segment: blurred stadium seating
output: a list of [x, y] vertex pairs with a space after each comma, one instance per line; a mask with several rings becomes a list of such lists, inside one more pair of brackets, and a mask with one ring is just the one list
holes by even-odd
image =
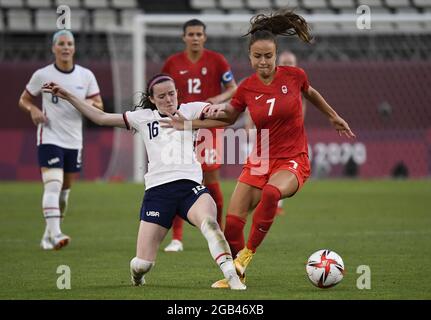
[[[76, 34], [77, 62], [94, 70], [100, 84], [107, 111], [113, 111], [114, 94], [111, 64], [113, 54], [106, 31], [109, 26], [130, 28], [135, 14], [144, 12], [170, 14], [181, 13], [196, 14], [219, 13], [223, 14], [267, 12], [288, 5], [309, 16], [355, 14], [358, 6], [369, 5], [372, 13], [389, 15], [391, 19], [387, 22], [372, 26], [374, 32], [365, 31], [359, 34], [355, 26], [335, 20], [318, 26], [312, 46], [293, 40], [280, 41], [280, 50], [288, 48], [297, 54], [301, 65], [308, 73], [311, 81], [350, 122], [355, 130], [360, 133], [361, 141], [367, 144], [367, 163], [360, 168], [360, 177], [388, 177], [395, 164], [402, 162], [408, 166], [412, 177], [430, 177], [431, 171], [431, 112], [428, 106], [431, 96], [427, 87], [431, 80], [431, 22], [402, 22], [398, 17], [431, 14], [431, 0], [176, 0], [0, 0], [0, 86], [7, 95], [2, 95], [2, 105], [9, 110], [0, 126], [2, 144], [14, 139], [16, 145], [8, 156], [0, 156], [0, 179], [33, 179], [38, 177], [33, 140], [35, 130], [30, 120], [17, 109], [17, 101], [29, 77], [35, 69], [51, 61], [51, 36], [56, 27], [56, 8], [63, 3], [72, 9], [72, 29]], [[250, 74], [247, 58], [246, 39], [231, 35], [234, 26], [209, 25], [208, 48], [223, 52], [231, 63], [238, 80]], [[157, 72], [168, 55], [183, 49], [179, 28], [176, 33], [166, 37], [150, 34], [147, 38], [147, 53], [148, 73]], [[102, 176], [107, 164], [95, 146], [102, 145], [104, 157], [113, 132], [105, 130], [106, 135], [87, 130], [93, 145], [86, 147], [88, 164], [83, 176], [90, 179]], [[306, 123], [311, 143], [316, 144], [323, 136], [328, 146], [331, 140], [341, 145], [342, 141], [332, 137], [323, 129], [329, 126], [318, 113], [311, 109], [307, 116]], [[131, 62], [130, 38], [117, 47], [118, 53], [125, 61]], [[332, 174], [341, 176], [342, 166], [333, 166]], [[87, 128], [95, 127], [87, 122]]]

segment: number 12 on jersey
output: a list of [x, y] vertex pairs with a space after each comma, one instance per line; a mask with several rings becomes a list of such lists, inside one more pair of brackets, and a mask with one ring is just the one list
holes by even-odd
[[188, 84], [188, 93], [191, 94], [200, 94], [201, 92], [201, 87], [200, 89], [201, 83], [201, 82], [199, 78], [192, 78], [194, 79], [189, 78], [187, 82]]

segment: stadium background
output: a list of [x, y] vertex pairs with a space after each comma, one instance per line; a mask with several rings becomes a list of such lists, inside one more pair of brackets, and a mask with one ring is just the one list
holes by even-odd
[[[133, 91], [125, 76], [113, 77], [114, 55], [121, 55], [121, 59], [131, 61], [131, 41], [123, 36], [109, 36], [106, 25], [116, 25], [120, 28], [132, 25], [134, 15], [139, 12], [171, 14], [183, 13], [192, 14], [249, 14], [290, 4], [303, 14], [356, 14], [356, 8], [362, 4], [370, 5], [371, 13], [393, 15], [394, 21], [372, 25], [371, 30], [358, 30], [351, 24], [333, 22], [315, 28], [315, 42], [311, 45], [305, 45], [292, 38], [280, 41], [280, 50], [288, 48], [297, 54], [300, 66], [307, 71], [312, 85], [320, 90], [330, 103], [347, 119], [358, 136], [356, 141], [350, 143], [334, 135], [326, 120], [313, 107], [309, 107], [305, 123], [308, 135], [315, 177], [358, 176], [364, 178], [408, 177], [417, 178], [429, 177], [431, 169], [431, 110], [428, 105], [431, 97], [428, 85], [431, 80], [431, 22], [398, 23], [396, 17], [403, 15], [425, 15], [431, 13], [431, 0], [300, 0], [296, 1], [268, 0], [263, 1], [241, 0], [142, 1], [90, 0], [61, 1], [55, 0], [0, 0], [0, 86], [2, 93], [3, 120], [0, 125], [0, 143], [7, 152], [2, 152], [0, 158], [0, 180], [39, 180], [35, 150], [36, 131], [29, 117], [18, 109], [17, 102], [24, 87], [34, 70], [52, 61], [50, 46], [57, 16], [55, 12], [58, 5], [67, 4], [72, 10], [72, 29], [76, 35], [76, 62], [93, 70], [98, 80], [107, 112], [115, 110], [114, 81], [123, 81], [129, 85], [129, 90], [123, 93], [130, 101], [121, 101], [125, 105], [130, 105]], [[86, 120], [83, 179], [132, 179], [129, 172], [116, 173], [112, 170], [114, 130], [98, 127]], [[245, 39], [224, 35], [236, 26], [208, 25], [208, 48], [222, 52], [231, 64], [237, 81], [251, 73], [247, 59]], [[183, 49], [179, 27], [176, 32], [161, 37], [150, 33], [147, 39], [147, 76], [159, 71], [167, 55]], [[221, 176], [235, 179], [240, 169], [240, 165], [224, 165]], [[122, 157], [131, 152], [131, 146], [122, 147]], [[123, 70], [131, 75], [133, 66], [129, 63]], [[128, 45], [120, 46], [121, 40]]]
[[[431, 254], [431, 179], [431, 116], [429, 83], [431, 79], [431, 0], [144, 0], [0, 0], [0, 83], [2, 119], [0, 128], [0, 299], [206, 299], [217, 300], [280, 299], [431, 299], [431, 275], [428, 271]], [[306, 70], [311, 82], [348, 121], [358, 138], [354, 140], [341, 139], [318, 112], [309, 105], [305, 122], [312, 154], [314, 176], [298, 195], [283, 202], [286, 215], [277, 218], [248, 271], [246, 292], [217, 291], [209, 287], [220, 275], [198, 230], [186, 224], [183, 241], [185, 250], [177, 256], [160, 251], [155, 267], [148, 276], [146, 288], [131, 288], [129, 280], [129, 262], [135, 253], [137, 224], [144, 186], [140, 183], [104, 183], [108, 180], [133, 180], [133, 142], [128, 132], [98, 127], [85, 120], [84, 168], [80, 180], [74, 185], [67, 215], [61, 228], [73, 238], [71, 244], [63, 250], [50, 252], [40, 250], [39, 245], [44, 223], [40, 206], [43, 190], [36, 158], [36, 130], [29, 117], [17, 108], [19, 96], [34, 70], [53, 61], [50, 46], [57, 17], [55, 10], [63, 2], [72, 9], [72, 29], [76, 36], [76, 62], [93, 70], [96, 75], [107, 111], [119, 111], [131, 105], [133, 93], [132, 41], [130, 35], [107, 30], [108, 25], [115, 24], [120, 29], [131, 25], [137, 11], [152, 14], [251, 14], [290, 3], [307, 16], [335, 15], [334, 21], [313, 26], [316, 42], [307, 46], [292, 38], [279, 41], [280, 50], [288, 48], [297, 54], [300, 66]], [[247, 43], [234, 24], [222, 25], [208, 24], [208, 47], [226, 54], [238, 81], [251, 72], [247, 58]], [[307, 257], [319, 248], [331, 248], [343, 257], [347, 271], [344, 280], [332, 290], [319, 290], [309, 283], [304, 268]], [[180, 27], [155, 26], [148, 33], [146, 59], [148, 76], [158, 71], [167, 55], [183, 49]], [[362, 4], [370, 5], [372, 14], [384, 14], [390, 22], [372, 23], [370, 30], [358, 30], [354, 24], [338, 21], [336, 17], [346, 13], [356, 16], [356, 8]], [[226, 209], [240, 169], [240, 165], [224, 165], [222, 187]], [[72, 290], [58, 290], [58, 265], [70, 266]], [[371, 269], [371, 290], [359, 290], [357, 267], [366, 265]], [[399, 17], [429, 17], [421, 22], [402, 22]], [[162, 243], [161, 249], [170, 241], [169, 237]], [[407, 176], [412, 179], [390, 179]], [[148, 307], [156, 308], [157, 302]]]

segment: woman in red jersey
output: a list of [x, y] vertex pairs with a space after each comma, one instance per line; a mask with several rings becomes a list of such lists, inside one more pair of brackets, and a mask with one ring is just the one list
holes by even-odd
[[[257, 249], [270, 229], [276, 213], [278, 201], [296, 194], [310, 175], [310, 166], [302, 110], [301, 94], [326, 116], [331, 124], [339, 133], [351, 138], [355, 136], [347, 124], [314, 88], [310, 86], [305, 71], [299, 68], [288, 66], [276, 66], [277, 51], [276, 36], [281, 35], [285, 36], [296, 35], [305, 42], [310, 42], [311, 36], [308, 25], [304, 18], [287, 9], [282, 9], [270, 15], [259, 14], [251, 20], [249, 49], [249, 57], [255, 73], [242, 82], [230, 103], [211, 106], [206, 113], [211, 117], [215, 116], [222, 121], [214, 120], [193, 121], [193, 126], [197, 128], [220, 126], [223, 120], [226, 126], [234, 122], [247, 107], [257, 130], [257, 142], [243, 169], [229, 204], [224, 233], [234, 255], [236, 254], [235, 265], [238, 273], [245, 283], [245, 271]], [[244, 238], [244, 228], [249, 211], [254, 209], [253, 220], [247, 243]], [[183, 125], [178, 117], [172, 117], [171, 126], [181, 130]], [[214, 282], [213, 288], [229, 288], [225, 279]], [[260, 161], [255, 157], [260, 155]]]

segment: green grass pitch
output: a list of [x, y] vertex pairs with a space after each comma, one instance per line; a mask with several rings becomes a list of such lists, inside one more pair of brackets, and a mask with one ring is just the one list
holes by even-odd
[[[306, 184], [298, 195], [285, 201], [286, 216], [277, 217], [267, 237], [259, 249], [248, 270], [248, 289], [244, 292], [210, 289], [211, 282], [220, 279], [221, 273], [211, 258], [204, 239], [198, 230], [187, 225], [184, 231], [185, 252], [179, 253], [166, 253], [160, 250], [155, 268], [147, 275], [147, 286], [136, 288], [129, 284], [129, 261], [134, 256], [143, 186], [135, 184], [76, 183], [71, 194], [69, 210], [63, 224], [63, 231], [72, 237], [72, 243], [62, 250], [45, 252], [38, 248], [44, 225], [40, 208], [42, 191], [41, 183], [0, 183], [0, 299], [239, 299], [431, 299], [431, 274], [429, 267], [431, 260], [431, 181], [356, 181], [344, 180], [312, 181]], [[313, 287], [305, 275], [305, 261], [311, 253], [322, 248], [329, 248], [340, 254], [344, 260], [347, 272], [342, 282], [334, 288], [324, 290]], [[71, 290], [57, 289], [57, 268], [61, 265], [68, 265], [71, 271]], [[371, 289], [359, 290], [356, 285], [358, 277], [357, 267], [361, 265], [368, 265], [371, 271]], [[226, 206], [235, 184], [233, 180], [222, 183]], [[160, 249], [166, 245], [169, 239], [165, 239]]]

